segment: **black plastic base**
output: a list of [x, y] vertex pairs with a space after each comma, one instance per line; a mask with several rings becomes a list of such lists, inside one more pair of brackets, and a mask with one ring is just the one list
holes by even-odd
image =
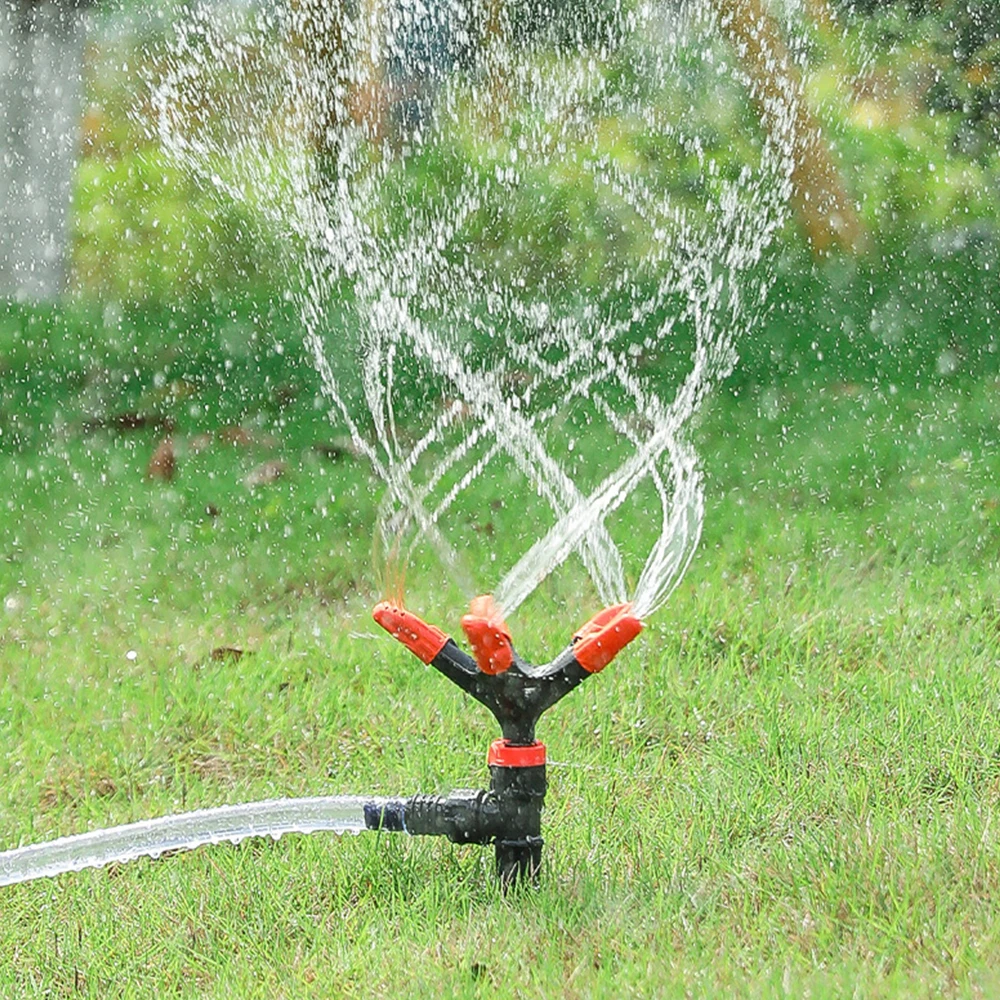
[[521, 839], [497, 839], [495, 847], [497, 877], [505, 890], [511, 889], [519, 885], [530, 885], [537, 888], [540, 884], [540, 879], [543, 838], [534, 836]]
[[503, 888], [508, 889], [520, 884], [539, 885], [543, 842], [541, 834], [541, 818], [547, 787], [546, 768], [544, 764], [530, 767], [508, 767], [492, 765], [490, 790], [501, 804], [501, 813], [505, 820], [504, 828], [496, 840], [495, 850], [497, 875]]
[[523, 882], [538, 885], [543, 841], [541, 834], [541, 816], [547, 787], [546, 766], [510, 767], [492, 765], [489, 791], [458, 790], [446, 796], [417, 795], [381, 803], [367, 803], [363, 809], [367, 829], [422, 835], [444, 836], [455, 843], [495, 843], [497, 876], [505, 890]]

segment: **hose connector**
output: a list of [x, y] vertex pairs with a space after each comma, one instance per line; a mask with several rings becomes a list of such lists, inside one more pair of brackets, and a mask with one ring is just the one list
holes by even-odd
[[508, 825], [506, 817], [502, 816], [498, 797], [491, 791], [462, 789], [443, 796], [418, 794], [405, 799], [365, 804], [366, 828], [391, 832], [403, 832], [415, 836], [443, 836], [454, 843], [490, 844], [499, 838]]

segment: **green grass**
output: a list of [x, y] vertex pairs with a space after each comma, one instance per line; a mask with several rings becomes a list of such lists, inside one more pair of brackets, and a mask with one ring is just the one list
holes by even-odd
[[[628, 651], [541, 722], [551, 761], [543, 888], [504, 899], [493, 885], [489, 850], [388, 836], [302, 837], [225, 846], [0, 890], [0, 993], [5, 996], [732, 996], [988, 996], [997, 992], [1000, 961], [1000, 721], [1000, 383], [985, 351], [973, 370], [892, 387], [873, 369], [814, 364], [770, 380], [761, 361], [715, 399], [697, 431], [709, 482], [704, 541], [681, 588]], [[334, 434], [316, 400], [316, 379], [294, 349], [274, 350], [294, 329], [280, 314], [261, 312], [96, 318], [9, 310], [0, 321], [0, 677], [0, 843], [2, 847], [180, 810], [279, 795], [437, 791], [482, 785], [493, 723], [436, 674], [374, 631], [367, 610], [379, 596], [369, 547], [377, 486], [357, 460], [325, 461], [311, 447]], [[134, 410], [173, 417], [179, 439], [237, 424], [253, 428], [256, 444], [180, 452], [173, 483], [147, 482], [143, 471], [161, 431], [87, 430], [84, 420]], [[512, 624], [525, 652], [541, 658], [595, 609], [592, 596], [560, 578], [546, 584]], [[420, 583], [407, 594], [412, 608], [453, 629], [463, 609]], [[241, 480], [257, 463], [277, 456], [290, 465], [285, 478], [251, 492]], [[255, 651], [237, 662], [210, 657], [223, 644]]]

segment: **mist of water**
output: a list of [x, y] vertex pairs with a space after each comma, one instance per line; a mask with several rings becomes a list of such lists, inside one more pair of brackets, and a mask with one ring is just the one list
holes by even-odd
[[[640, 618], [655, 613], [681, 579], [700, 536], [704, 506], [699, 460], [691, 440], [692, 420], [708, 394], [734, 368], [739, 338], [751, 331], [772, 279], [764, 255], [788, 214], [800, 95], [790, 82], [758, 93], [720, 41], [715, 9], [708, 1], [602, 3], [597, 18], [524, 24], [513, 5], [474, 0], [363, 2], [349, 15], [346, 5], [304, 0], [270, 7], [205, 4], [186, 12], [150, 86], [151, 119], [166, 150], [204, 183], [257, 209], [261, 225], [285, 237], [299, 277], [291, 290], [333, 414], [385, 484], [376, 531], [385, 550], [406, 554], [425, 540], [467, 593], [490, 590], [508, 615], [575, 554], [605, 604], [630, 600]], [[365, 829], [363, 798], [332, 797], [250, 803], [145, 821], [0, 853], [0, 885], [248, 837]], [[461, 513], [485, 476], [532, 508], [512, 522], [523, 549], [512, 565], [469, 566], [461, 553]], [[735, 170], [719, 152], [707, 88], [727, 98], [764, 104], [767, 122]], [[333, 321], [334, 308], [347, 311], [359, 339], [350, 342]], [[637, 557], [634, 537], [650, 539]], [[636, 516], [654, 526], [636, 532]]]
[[[699, 461], [691, 441], [692, 416], [735, 363], [737, 341], [752, 329], [771, 281], [764, 254], [788, 215], [799, 93], [789, 84], [759, 94], [723, 44], [711, 3], [608, 2], [591, 20], [525, 25], [513, 5], [452, 0], [358, 4], [357, 10], [306, 0], [270, 8], [199, 6], [180, 24], [151, 89], [154, 120], [163, 144], [179, 162], [222, 194], [255, 205], [265, 226], [283, 232], [300, 271], [294, 294], [331, 409], [385, 484], [377, 527], [384, 550], [406, 552], [426, 540], [466, 592], [492, 591], [508, 615], [575, 553], [606, 604], [630, 599], [641, 617], [655, 613], [684, 574], [700, 535], [704, 506]], [[516, 525], [523, 552], [511, 565], [468, 566], [460, 553], [458, 509], [484, 475], [542, 503]], [[714, 98], [704, 99], [708, 87], [725, 99], [766, 104], [769, 127], [753, 135], [754, 151], [736, 171], [713, 147]], [[361, 339], [349, 344], [330, 319], [333, 303], [348, 310]], [[622, 542], [635, 536], [636, 515], [653, 524], [644, 558]], [[549, 223], [575, 213], [576, 227], [563, 246]], [[593, 258], [571, 242], [600, 229]], [[553, 199], [571, 202], [565, 213], [548, 210]]]

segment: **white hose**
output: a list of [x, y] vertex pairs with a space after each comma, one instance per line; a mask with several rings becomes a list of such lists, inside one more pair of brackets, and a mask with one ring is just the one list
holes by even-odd
[[125, 862], [144, 856], [156, 858], [168, 851], [188, 850], [204, 845], [228, 841], [235, 844], [249, 837], [269, 836], [276, 839], [286, 833], [310, 833], [323, 831], [359, 833], [366, 828], [364, 810], [366, 804], [381, 805], [387, 800], [354, 796], [329, 796], [322, 797], [278, 799], [193, 811], [65, 837], [0, 853], [0, 887], [87, 868]]

